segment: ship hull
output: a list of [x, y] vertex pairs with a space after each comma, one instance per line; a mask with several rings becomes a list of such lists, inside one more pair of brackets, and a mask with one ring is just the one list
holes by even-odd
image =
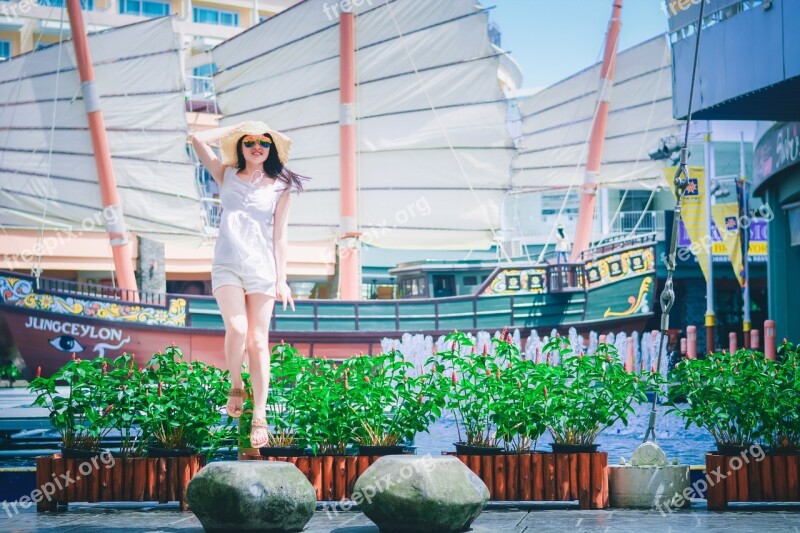
[[[175, 343], [190, 360], [198, 360], [224, 367], [224, 329], [181, 328], [130, 324], [118, 325], [102, 319], [74, 317], [66, 319], [62, 316], [45, 312], [5, 308], [2, 313], [11, 333], [16, 348], [25, 364], [25, 373], [29, 378], [40, 366], [43, 375], [49, 375], [57, 370], [75, 353], [76, 357], [91, 358], [100, 356], [115, 357], [123, 353], [133, 353], [139, 366], [147, 364], [154, 354]], [[380, 353], [382, 339], [399, 339], [404, 332], [390, 331], [350, 332], [308, 332], [272, 331], [270, 335], [270, 346], [282, 341], [292, 344], [302, 353], [310, 356], [343, 359], [360, 353], [367, 354]], [[630, 319], [578, 324], [542, 324], [535, 328], [517, 327], [524, 339], [536, 328], [540, 334], [549, 334], [553, 328], [564, 334], [571, 326], [584, 335], [591, 330], [602, 332], [625, 332], [642, 331], [650, 315], [641, 315]], [[415, 330], [409, 333], [429, 335], [435, 338], [447, 334], [450, 330], [431, 330]], [[480, 330], [466, 329], [474, 334]]]
[[[550, 335], [553, 329], [565, 334], [571, 327], [584, 334], [592, 330], [600, 333], [641, 331], [652, 317], [655, 287], [655, 258], [652, 243], [634, 242], [604, 248], [582, 263], [566, 265], [513, 265], [498, 267], [474, 295], [427, 299], [344, 301], [318, 300], [297, 300], [295, 312], [276, 306], [270, 325], [270, 343], [286, 342], [295, 345], [300, 352], [310, 356], [343, 359], [360, 353], [371, 354], [380, 353], [382, 339], [400, 339], [405, 333], [431, 335], [436, 338], [456, 329], [470, 332], [487, 331], [494, 332], [507, 327], [521, 332], [523, 340], [535, 329], [540, 336]], [[178, 295], [127, 294], [119, 290], [43, 278], [38, 280], [10, 272], [0, 272], [0, 308], [28, 377], [40, 367], [44, 376], [60, 368], [72, 354], [85, 358], [133, 353], [139, 365], [146, 364], [153, 355], [175, 342], [189, 358], [224, 366], [224, 326], [213, 297]]]

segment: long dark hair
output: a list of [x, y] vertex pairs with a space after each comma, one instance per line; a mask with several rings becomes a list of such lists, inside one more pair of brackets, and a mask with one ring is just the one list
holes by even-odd
[[[270, 148], [267, 159], [263, 162], [263, 167], [265, 174], [277, 180], [284, 182], [291, 188], [295, 188], [299, 191], [303, 190], [302, 181], [310, 179], [309, 177], [297, 174], [284, 166], [280, 161], [277, 149], [274, 144], [274, 139], [268, 133], [262, 134], [273, 140], [273, 144]], [[242, 143], [243, 139], [250, 135], [243, 135], [238, 139], [236, 144], [237, 158], [237, 166], [239, 171], [246, 169], [246, 161], [243, 154]]]

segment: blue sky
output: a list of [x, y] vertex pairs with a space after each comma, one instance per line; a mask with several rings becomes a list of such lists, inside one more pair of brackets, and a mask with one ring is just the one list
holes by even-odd
[[[480, 0], [483, 6], [495, 6], [490, 16], [501, 28], [503, 46], [521, 66], [524, 74], [523, 87], [544, 87], [556, 82], [592, 64], [599, 59], [601, 47], [611, 12], [612, 0]], [[625, 0], [622, 9], [622, 26], [619, 50], [623, 50], [665, 31], [667, 27], [667, 19], [662, 7], [663, 0]]]

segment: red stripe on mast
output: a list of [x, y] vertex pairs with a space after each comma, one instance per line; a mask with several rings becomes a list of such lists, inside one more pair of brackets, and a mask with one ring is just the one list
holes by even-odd
[[600, 78], [601, 82], [596, 110], [593, 122], [583, 185], [581, 189], [581, 198], [574, 245], [572, 249], [571, 261], [575, 262], [579, 260], [581, 252], [589, 247], [596, 201], [597, 187], [597, 181], [600, 171], [609, 107], [610, 93], [613, 82], [617, 45], [621, 24], [621, 18], [622, 0], [613, 0], [612, 14], [606, 39]]

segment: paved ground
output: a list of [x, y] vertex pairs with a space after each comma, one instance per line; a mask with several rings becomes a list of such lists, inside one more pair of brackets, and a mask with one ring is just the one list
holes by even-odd
[[[582, 511], [567, 505], [558, 506], [535, 504], [522, 507], [512, 504], [492, 505], [473, 523], [472, 532], [481, 533], [511, 531], [526, 532], [644, 532], [648, 533], [697, 531], [712, 532], [785, 532], [800, 533], [800, 508], [781, 506], [739, 506], [725, 512], [707, 512], [704, 501], [693, 502], [692, 508], [664, 516], [657, 511], [626, 510]], [[67, 512], [37, 514], [33, 507], [10, 518], [5, 511], [0, 519], [0, 531], [19, 532], [65, 531], [70, 532], [166, 532], [199, 533], [203, 530], [193, 513], [179, 511], [176, 504], [159, 506], [144, 504], [72, 504]], [[341, 533], [377, 533], [377, 527], [361, 513], [352, 511], [335, 514], [319, 509], [304, 531], [310, 533], [332, 532]]]

